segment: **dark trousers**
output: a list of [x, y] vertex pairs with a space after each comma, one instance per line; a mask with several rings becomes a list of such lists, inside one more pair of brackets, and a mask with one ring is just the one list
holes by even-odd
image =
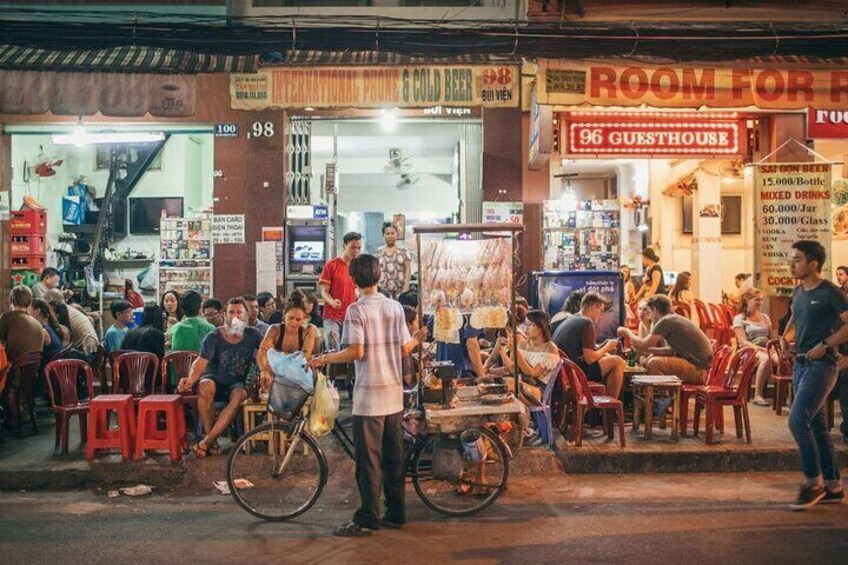
[[361, 501], [360, 509], [354, 514], [353, 521], [363, 527], [376, 528], [380, 517], [380, 493], [382, 488], [387, 508], [385, 519], [400, 524], [405, 523], [405, 489], [404, 452], [402, 430], [402, 412], [385, 416], [353, 416], [353, 434], [356, 462], [356, 479]]

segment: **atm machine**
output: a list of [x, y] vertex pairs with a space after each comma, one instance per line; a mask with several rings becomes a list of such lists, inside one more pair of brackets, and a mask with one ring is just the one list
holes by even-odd
[[332, 227], [325, 206], [289, 206], [285, 227], [285, 247], [284, 260], [286, 295], [290, 294], [296, 288], [318, 293], [318, 280], [325, 263], [331, 258], [333, 242]]

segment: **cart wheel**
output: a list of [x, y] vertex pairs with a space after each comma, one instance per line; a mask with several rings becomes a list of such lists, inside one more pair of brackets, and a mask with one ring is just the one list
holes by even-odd
[[509, 472], [508, 450], [498, 435], [484, 427], [473, 427], [459, 434], [432, 434], [421, 440], [413, 457], [411, 468], [413, 485], [417, 494], [426, 505], [437, 512], [450, 516], [459, 517], [476, 514], [491, 505], [505, 490]]

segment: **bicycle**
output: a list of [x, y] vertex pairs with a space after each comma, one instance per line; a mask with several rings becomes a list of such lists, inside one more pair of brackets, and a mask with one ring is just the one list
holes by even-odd
[[[290, 419], [274, 418], [246, 433], [234, 444], [227, 463], [227, 480], [231, 495], [242, 508], [252, 515], [268, 521], [286, 521], [305, 513], [317, 502], [328, 480], [329, 470], [326, 458], [315, 437], [306, 429], [307, 419], [304, 410], [308, 396], [299, 405]], [[447, 516], [458, 517], [473, 515], [490, 506], [505, 490], [509, 472], [509, 451], [498, 434], [487, 427], [474, 426], [453, 435], [424, 431], [423, 411], [407, 413], [404, 418], [405, 476], [410, 479], [419, 498], [431, 509]], [[337, 420], [331, 433], [340, 443], [347, 456], [354, 460], [353, 441]]]

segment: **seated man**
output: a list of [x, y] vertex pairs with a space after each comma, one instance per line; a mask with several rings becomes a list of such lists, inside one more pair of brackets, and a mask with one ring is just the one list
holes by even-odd
[[[686, 318], [671, 312], [671, 303], [668, 297], [663, 295], [656, 295], [648, 299], [648, 309], [653, 323], [649, 335], [642, 339], [627, 328], [618, 328], [618, 334], [629, 338], [634, 349], [650, 355], [645, 366], [649, 374], [675, 375], [686, 383], [703, 384], [711, 364], [713, 355], [709, 340], [706, 336], [693, 322]], [[667, 345], [663, 347], [658, 347], [663, 339]]]
[[220, 301], [214, 298], [209, 298], [203, 302], [202, 307], [203, 315], [207, 322], [208, 322], [215, 327], [220, 327], [224, 325], [224, 315], [222, 312], [223, 307]]
[[[198, 409], [206, 436], [198, 442], [194, 452], [200, 459], [210, 453], [220, 453], [217, 441], [238, 414], [242, 403], [247, 398], [246, 377], [262, 339], [258, 329], [247, 327], [247, 310], [242, 298], [233, 298], [228, 301], [225, 324], [209, 333], [203, 340], [199, 356], [192, 365], [189, 377], [181, 379], [178, 386], [178, 391], [189, 391], [199, 380]], [[228, 402], [215, 420], [215, 401]]]
[[45, 294], [45, 299], [49, 301], [56, 301], [67, 305], [70, 326], [69, 330], [73, 348], [85, 354], [89, 359], [93, 359], [95, 353], [99, 342], [98, 334], [90, 318], [84, 313], [72, 305], [66, 303], [63, 293], [57, 289], [50, 289]]
[[580, 311], [564, 320], [557, 329], [552, 338], [557, 347], [582, 369], [588, 379], [595, 382], [602, 382], [606, 385], [607, 395], [617, 399], [622, 390], [625, 360], [613, 354], [618, 344], [616, 340], [610, 339], [598, 348], [595, 339], [595, 326], [602, 317], [608, 306], [608, 301], [598, 292], [588, 292], [582, 297]]
[[29, 354], [42, 352], [44, 343], [42, 327], [35, 318], [29, 315], [28, 311], [33, 299], [31, 291], [28, 287], [20, 285], [12, 288], [9, 299], [11, 308], [0, 316], [0, 342], [4, 345], [6, 354], [10, 362], [17, 362]]
[[451, 361], [460, 377], [466, 378], [477, 377], [484, 377], [486, 373], [483, 362], [479, 340], [483, 335], [484, 331], [472, 328], [467, 315], [462, 328], [459, 332], [459, 343], [451, 343], [436, 341], [436, 361]]
[[133, 321], [133, 310], [129, 302], [122, 300], [115, 300], [110, 305], [110, 311], [115, 321], [106, 332], [103, 339], [103, 347], [108, 354], [121, 349], [125, 337], [128, 331], [128, 327]]

